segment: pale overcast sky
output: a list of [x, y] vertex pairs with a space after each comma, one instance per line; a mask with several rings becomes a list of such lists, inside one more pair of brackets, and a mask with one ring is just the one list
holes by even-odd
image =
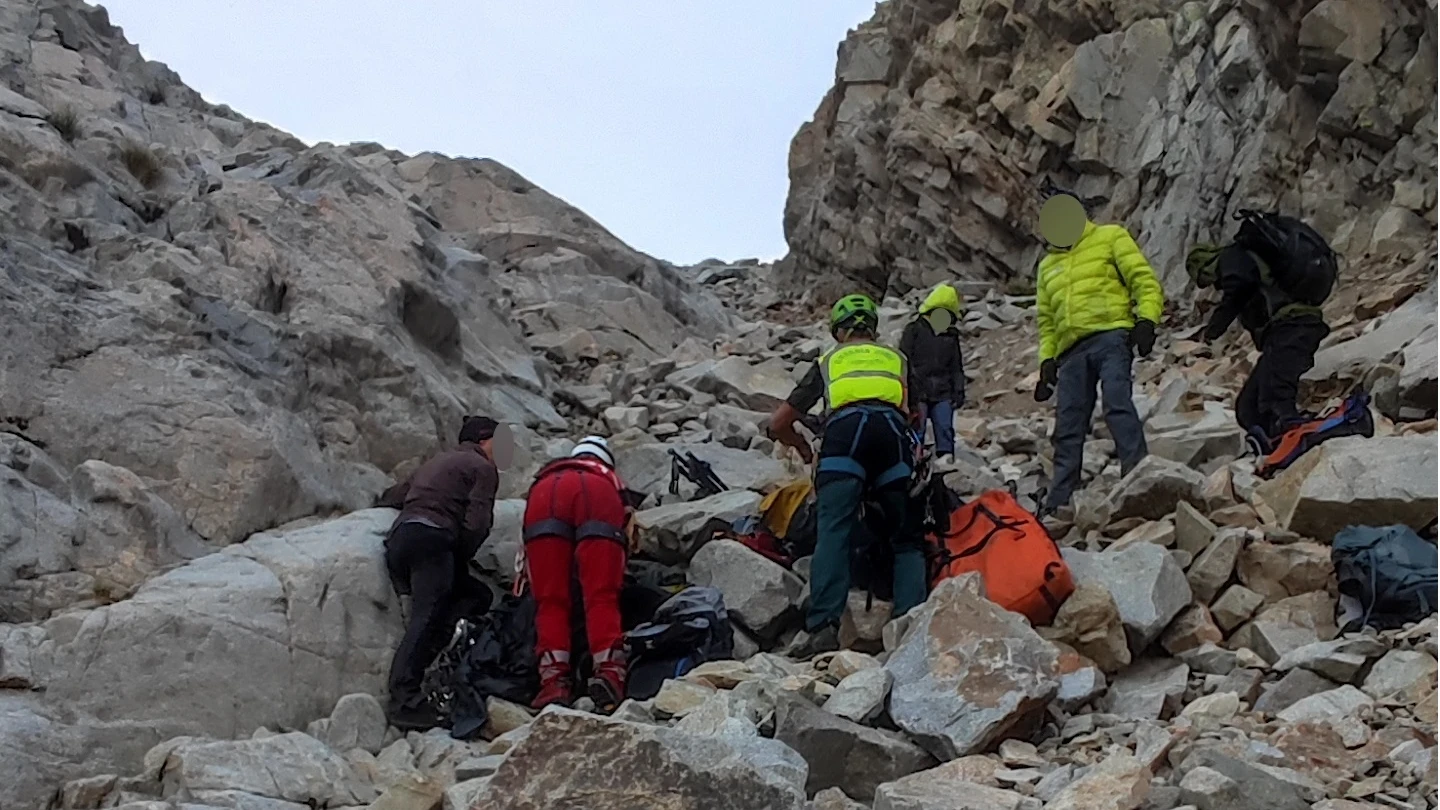
[[708, 258], [777, 258], [785, 253], [781, 217], [788, 184], [786, 162], [790, 138], [811, 115], [833, 80], [837, 46], [848, 30], [873, 15], [873, 0], [249, 0], [99, 0], [147, 57], [167, 64], [206, 98], [315, 142], [373, 141], [410, 153], [428, 150], [498, 160], [588, 213], [636, 248], [681, 264]]

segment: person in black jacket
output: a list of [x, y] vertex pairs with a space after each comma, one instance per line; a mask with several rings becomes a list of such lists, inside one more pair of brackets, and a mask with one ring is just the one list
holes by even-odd
[[469, 575], [469, 562], [489, 535], [493, 524], [493, 511], [499, 482], [494, 443], [498, 423], [489, 417], [467, 417], [458, 435], [459, 445], [426, 461], [407, 479], [382, 495], [382, 505], [398, 506], [400, 510], [384, 543], [386, 567], [397, 593], [412, 597], [409, 623], [390, 664], [388, 720], [400, 730], [423, 730], [437, 726], [441, 719], [425, 701], [421, 690], [425, 671], [449, 640], [460, 605], [480, 613], [489, 608], [489, 589]]
[[1222, 337], [1238, 317], [1262, 355], [1239, 392], [1235, 406], [1237, 423], [1249, 433], [1259, 432], [1271, 443], [1290, 428], [1313, 417], [1297, 408], [1300, 377], [1313, 367], [1317, 350], [1329, 331], [1319, 308], [1297, 302], [1274, 284], [1265, 283], [1258, 257], [1234, 243], [1224, 246], [1202, 243], [1193, 247], [1186, 258], [1187, 272], [1199, 288], [1214, 287], [1223, 294], [1202, 336], [1207, 345]]
[[955, 450], [954, 411], [963, 406], [965, 399], [965, 378], [957, 323], [960, 312], [959, 296], [951, 285], [941, 284], [921, 304], [917, 317], [904, 329], [899, 348], [908, 360], [908, 386], [922, 429], [927, 418], [934, 426], [936, 454], [942, 464], [951, 463]]

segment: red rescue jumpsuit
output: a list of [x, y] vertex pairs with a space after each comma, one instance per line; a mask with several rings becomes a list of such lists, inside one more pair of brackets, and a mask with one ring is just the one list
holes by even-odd
[[628, 551], [624, 534], [626, 511], [622, 496], [623, 484], [614, 470], [597, 459], [580, 457], [557, 460], [542, 468], [528, 494], [524, 522], [526, 574], [537, 602], [537, 647], [542, 685], [536, 705], [569, 699], [572, 588], [572, 578], [578, 570], [588, 644], [595, 663], [595, 676], [607, 680], [607, 687], [623, 699], [625, 668], [619, 596], [623, 583]]

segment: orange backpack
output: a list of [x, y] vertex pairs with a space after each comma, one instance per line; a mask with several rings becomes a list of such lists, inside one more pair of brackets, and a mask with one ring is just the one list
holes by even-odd
[[1036, 626], [1049, 624], [1064, 601], [1074, 589], [1073, 579], [1056, 543], [1036, 517], [1019, 504], [1011, 493], [1002, 488], [985, 492], [951, 512], [948, 533], [942, 538], [933, 538], [930, 585], [932, 589], [943, 579], [978, 570], [983, 576], [988, 598], [1006, 609], [1023, 614]]

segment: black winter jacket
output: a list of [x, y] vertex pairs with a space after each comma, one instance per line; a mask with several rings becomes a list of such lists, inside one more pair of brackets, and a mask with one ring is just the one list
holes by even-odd
[[898, 349], [907, 357], [909, 397], [912, 404], [950, 400], [958, 406], [964, 400], [965, 382], [959, 332], [954, 325], [937, 335], [924, 317], [918, 317], [905, 327]]
[[1207, 339], [1217, 339], [1225, 333], [1237, 317], [1258, 347], [1262, 342], [1265, 328], [1274, 320], [1289, 319], [1320, 320], [1318, 308], [1297, 305], [1292, 299], [1276, 287], [1264, 284], [1255, 258], [1241, 247], [1231, 244], [1222, 249], [1217, 257], [1215, 287], [1221, 291], [1222, 299], [1213, 312], [1205, 332]]

